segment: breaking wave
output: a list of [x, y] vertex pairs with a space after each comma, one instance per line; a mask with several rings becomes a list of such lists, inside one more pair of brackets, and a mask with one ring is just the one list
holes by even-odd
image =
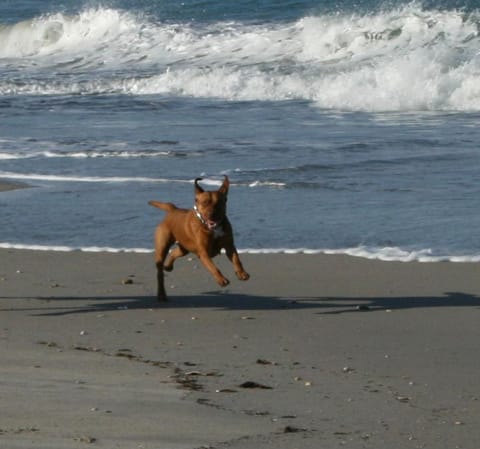
[[73, 16], [57, 13], [10, 25], [0, 25], [0, 58], [9, 76], [0, 74], [0, 95], [20, 95], [111, 94], [185, 96], [199, 98], [218, 98], [231, 101], [274, 101], [297, 100], [309, 101], [321, 108], [369, 111], [402, 111], [435, 110], [480, 111], [480, 74], [479, 37], [480, 11], [426, 9], [414, 2], [405, 6], [373, 13], [342, 13], [313, 15], [285, 23], [252, 24], [237, 22], [219, 22], [207, 24], [171, 23], [111, 8], [87, 9]]

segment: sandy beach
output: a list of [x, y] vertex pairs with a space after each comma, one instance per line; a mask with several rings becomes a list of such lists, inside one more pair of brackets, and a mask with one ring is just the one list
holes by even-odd
[[[479, 210], [480, 142], [480, 1], [248, 1], [20, 0], [0, 3], [0, 449], [480, 449], [480, 215]], [[183, 236], [202, 226], [229, 243], [228, 216], [249, 281], [238, 280], [226, 255], [214, 259], [230, 283], [221, 288], [195, 256], [183, 257], [164, 278], [168, 302], [158, 303], [153, 247], [156, 227], [174, 207], [152, 207], [158, 200], [197, 213], [182, 227], [183, 212], [177, 212], [156, 235], [157, 249], [176, 239], [183, 248], [192, 248]]]
[[243, 255], [244, 264], [253, 277], [247, 283], [235, 280], [225, 256], [216, 260], [232, 282], [226, 289], [219, 289], [195, 258], [184, 258], [166, 278], [170, 300], [165, 306], [155, 301], [155, 275], [151, 254], [67, 253], [0, 249], [0, 446], [8, 448], [192, 448], [279, 449], [332, 447], [403, 448], [474, 448], [480, 440], [480, 410], [478, 341], [480, 337], [480, 270], [477, 264], [380, 262], [343, 256], [296, 255]]

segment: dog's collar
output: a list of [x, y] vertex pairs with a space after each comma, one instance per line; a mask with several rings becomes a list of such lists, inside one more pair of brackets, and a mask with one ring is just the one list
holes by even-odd
[[204, 226], [206, 226], [208, 230], [213, 231], [214, 231], [218, 228], [221, 223], [221, 220], [220, 222], [216, 222], [212, 224], [209, 223], [208, 220], [205, 219], [199, 211], [196, 205], [194, 205], [194, 209], [193, 207], [196, 216], [201, 222]]

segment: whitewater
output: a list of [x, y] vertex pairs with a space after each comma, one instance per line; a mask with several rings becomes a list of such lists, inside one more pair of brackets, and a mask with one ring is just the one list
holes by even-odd
[[473, 1], [461, 9], [454, 1], [435, 6], [418, 2], [389, 5], [366, 1], [340, 8], [328, 2], [269, 2], [253, 8], [251, 2], [190, 1], [165, 7], [153, 1], [67, 2], [60, 8], [50, 1], [40, 4], [27, 0], [0, 15], [0, 182], [24, 182], [31, 187], [0, 195], [0, 247], [70, 250], [150, 251], [152, 229], [161, 216], [146, 206], [148, 199], [168, 200], [191, 208], [193, 179], [201, 175], [212, 189], [224, 174], [232, 178], [230, 216], [237, 230], [237, 245], [245, 251], [340, 253], [385, 260], [480, 261], [478, 182], [480, 159], [478, 121], [480, 114], [480, 8]]
[[[479, 110], [480, 98], [477, 80], [479, 67], [478, 10], [467, 14], [460, 11], [426, 11], [417, 6], [408, 5], [385, 13], [311, 16], [280, 24], [247, 24], [232, 22], [221, 22], [202, 24], [181, 24], [150, 21], [129, 12], [106, 8], [88, 9], [71, 16], [60, 13], [46, 15], [0, 28], [0, 57], [14, 74], [19, 68], [32, 71], [32, 78], [26, 81], [2, 77], [0, 94], [73, 95], [126, 94], [135, 95], [162, 94], [250, 101], [308, 100], [323, 108], [372, 111], [427, 110]], [[98, 80], [85, 77], [85, 70], [99, 72]], [[59, 71], [60, 77], [53, 79], [45, 74], [47, 70]]]

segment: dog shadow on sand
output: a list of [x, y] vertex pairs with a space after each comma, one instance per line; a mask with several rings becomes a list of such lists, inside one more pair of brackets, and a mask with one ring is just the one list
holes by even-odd
[[25, 307], [19, 302], [18, 307], [2, 308], [0, 303], [0, 309], [4, 312], [21, 310], [30, 312], [36, 316], [58, 316], [76, 314], [109, 312], [135, 310], [210, 309], [214, 311], [282, 311], [287, 310], [294, 311], [309, 310], [322, 315], [350, 313], [364, 313], [389, 310], [436, 308], [480, 307], [480, 296], [461, 292], [447, 292], [441, 296], [395, 297], [286, 297], [260, 296], [219, 291], [213, 291], [198, 295], [186, 296], [172, 296], [168, 302], [158, 302], [154, 296], [101, 296], [95, 297], [67, 296], [61, 296], [26, 298], [0, 298], [0, 299], [33, 299], [43, 302], [39, 307]]

